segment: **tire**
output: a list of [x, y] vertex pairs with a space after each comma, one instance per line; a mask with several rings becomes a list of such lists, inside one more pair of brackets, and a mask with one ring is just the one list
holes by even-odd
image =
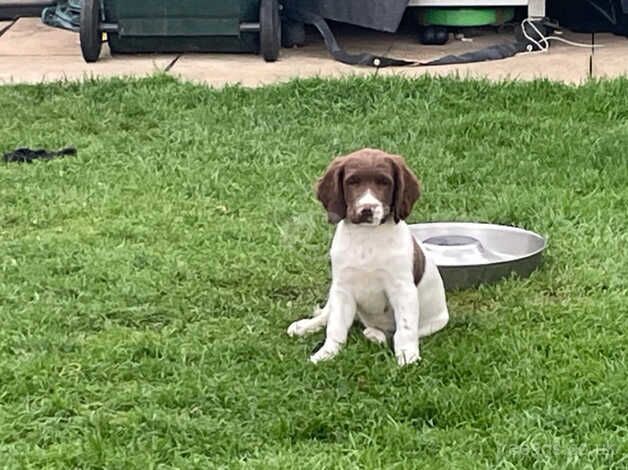
[[80, 23], [80, 44], [83, 57], [86, 62], [91, 63], [98, 61], [102, 46], [102, 34], [100, 30], [100, 0], [84, 0], [81, 2]]
[[260, 12], [259, 16], [260, 28], [260, 52], [265, 61], [270, 62], [275, 62], [278, 58], [281, 45], [281, 23], [279, 11], [279, 5], [278, 0], [260, 0]]
[[448, 42], [449, 34], [447, 28], [438, 26], [427, 26], [421, 30], [419, 36], [419, 40], [422, 44], [427, 45], [443, 45]]
[[281, 37], [282, 47], [287, 48], [299, 47], [305, 45], [306, 36], [304, 23], [287, 20], [282, 20]]

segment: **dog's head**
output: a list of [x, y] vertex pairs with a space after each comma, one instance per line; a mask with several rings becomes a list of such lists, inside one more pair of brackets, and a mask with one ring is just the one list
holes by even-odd
[[408, 217], [415, 202], [419, 198], [420, 192], [419, 183], [416, 177], [408, 167], [402, 157], [388, 154], [380, 150], [370, 149], [363, 149], [350, 154], [334, 159], [318, 182], [316, 190], [317, 196], [327, 211], [330, 222], [335, 224], [346, 218], [354, 224], [377, 226], [385, 222], [391, 215], [396, 223]]

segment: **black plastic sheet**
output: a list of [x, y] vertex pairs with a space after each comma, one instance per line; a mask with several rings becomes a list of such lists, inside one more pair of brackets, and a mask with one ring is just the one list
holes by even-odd
[[325, 19], [364, 27], [387, 32], [395, 32], [399, 25], [410, 0], [287, 0], [283, 3], [289, 9], [313, 14]]

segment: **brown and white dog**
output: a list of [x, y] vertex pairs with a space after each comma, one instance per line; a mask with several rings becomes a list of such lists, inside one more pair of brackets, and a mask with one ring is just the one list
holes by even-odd
[[392, 336], [395, 355], [400, 366], [419, 361], [419, 338], [429, 335], [445, 327], [449, 319], [443, 283], [437, 267], [414, 237], [405, 221], [420, 193], [418, 180], [401, 157], [372, 149], [363, 149], [332, 161], [317, 185], [317, 196], [327, 211], [330, 223], [337, 224], [331, 247], [332, 281], [327, 302], [323, 309], [316, 309], [314, 317], [296, 321], [290, 325], [287, 334], [300, 336], [317, 331], [327, 325], [326, 338], [323, 346], [309, 358], [315, 363], [335, 356], [343, 346], [356, 315], [365, 328], [363, 332], [367, 338], [378, 343], [385, 343], [388, 336]]

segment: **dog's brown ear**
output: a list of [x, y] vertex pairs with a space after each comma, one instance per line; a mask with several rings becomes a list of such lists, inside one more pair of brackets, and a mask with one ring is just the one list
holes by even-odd
[[323, 176], [318, 180], [316, 188], [316, 193], [318, 200], [322, 203], [328, 214], [329, 223], [336, 224], [346, 217], [346, 204], [343, 187], [344, 169], [344, 157], [338, 157], [331, 162]]
[[420, 196], [420, 185], [418, 179], [407, 165], [402, 157], [398, 156], [391, 156], [393, 166], [394, 178], [394, 190], [392, 211], [395, 223], [405, 219], [410, 215], [414, 204]]

